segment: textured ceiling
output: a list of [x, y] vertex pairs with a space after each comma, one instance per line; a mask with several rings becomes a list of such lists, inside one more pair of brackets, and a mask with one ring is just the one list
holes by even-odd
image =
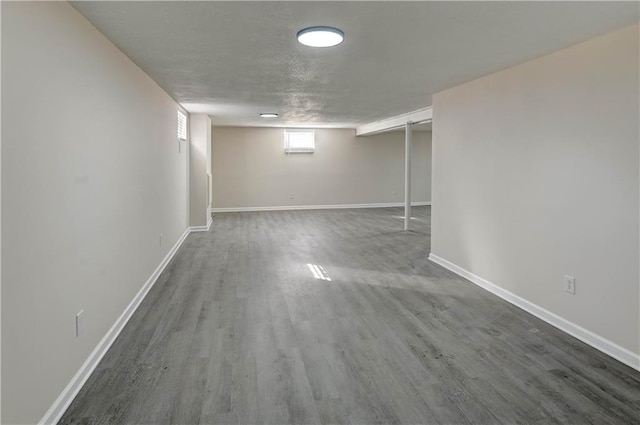
[[[190, 112], [209, 113], [216, 125], [301, 125], [351, 127], [429, 106], [433, 93], [560, 49], [638, 21], [638, 3], [586, 2], [191, 2], [73, 2], [74, 7], [80, 12]], [[345, 43], [333, 48], [316, 49], [298, 45], [295, 36], [297, 31], [310, 25], [332, 25], [345, 31]], [[279, 112], [279, 119], [267, 121], [258, 117], [259, 112]]]

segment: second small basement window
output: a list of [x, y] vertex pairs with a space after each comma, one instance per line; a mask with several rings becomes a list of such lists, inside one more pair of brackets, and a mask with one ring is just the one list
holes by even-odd
[[187, 115], [181, 111], [179, 109], [177, 112], [177, 136], [179, 141], [186, 141], [187, 137]]
[[284, 141], [285, 153], [313, 153], [315, 149], [314, 130], [300, 129], [286, 129], [284, 132]]

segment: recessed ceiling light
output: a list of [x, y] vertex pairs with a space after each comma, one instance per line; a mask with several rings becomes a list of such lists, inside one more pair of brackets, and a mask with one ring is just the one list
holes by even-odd
[[260, 113], [260, 117], [263, 118], [277, 118], [278, 116], [278, 114], [276, 113]]
[[301, 44], [312, 47], [330, 47], [338, 45], [344, 41], [344, 33], [337, 28], [325, 26], [315, 26], [303, 29], [297, 33], [297, 39]]

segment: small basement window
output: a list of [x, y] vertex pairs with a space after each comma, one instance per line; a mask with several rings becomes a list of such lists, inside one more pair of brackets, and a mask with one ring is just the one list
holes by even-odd
[[186, 141], [187, 139], [187, 118], [186, 114], [179, 110], [177, 112], [177, 134], [178, 140], [182, 141]]
[[315, 149], [315, 143], [314, 130], [300, 129], [284, 129], [284, 141], [285, 153], [313, 153]]

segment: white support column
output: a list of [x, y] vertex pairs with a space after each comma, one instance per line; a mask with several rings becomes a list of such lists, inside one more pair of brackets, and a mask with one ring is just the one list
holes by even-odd
[[412, 139], [412, 129], [413, 123], [407, 122], [405, 125], [405, 201], [404, 224], [404, 229], [405, 231], [409, 230], [411, 214], [411, 161]]
[[208, 170], [210, 170], [211, 118], [205, 114], [191, 114], [189, 118], [189, 123], [190, 127], [189, 136], [190, 141], [189, 146], [189, 186], [190, 220], [189, 225], [193, 227], [207, 227], [210, 219], [208, 204]]

